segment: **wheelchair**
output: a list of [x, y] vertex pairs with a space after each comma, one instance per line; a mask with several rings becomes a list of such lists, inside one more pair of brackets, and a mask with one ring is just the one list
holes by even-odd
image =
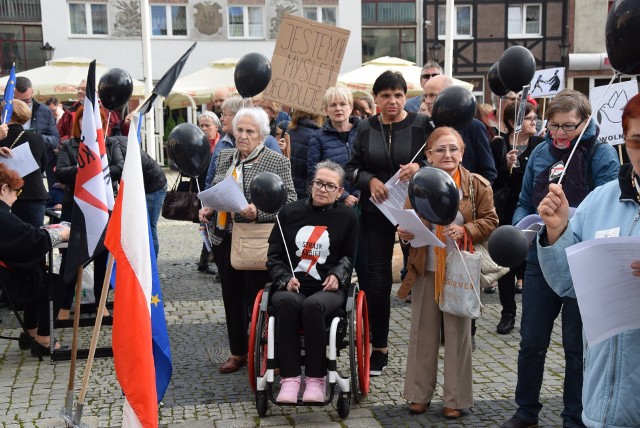
[[[292, 404], [276, 402], [273, 389], [278, 363], [276, 356], [275, 317], [269, 314], [269, 310], [274, 310], [269, 306], [272, 284], [268, 284], [257, 294], [253, 308], [249, 334], [248, 367], [250, 385], [255, 394], [255, 403], [258, 415], [263, 418], [267, 413], [269, 401], [280, 406], [325, 406], [333, 402], [336, 383], [340, 389], [336, 405], [338, 414], [343, 419], [348, 418], [352, 397], [356, 404], [369, 393], [369, 356], [370, 352], [368, 310], [364, 291], [359, 290], [358, 284], [350, 284], [347, 290], [345, 305], [327, 317], [328, 351], [328, 368], [327, 383], [329, 392], [324, 403], [306, 403], [299, 400]], [[340, 365], [340, 371], [348, 368], [349, 372], [344, 378], [338, 372]], [[303, 331], [299, 332], [303, 340]], [[300, 348], [304, 351], [304, 345]]]

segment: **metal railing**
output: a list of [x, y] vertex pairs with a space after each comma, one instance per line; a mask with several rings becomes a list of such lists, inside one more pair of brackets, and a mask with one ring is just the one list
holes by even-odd
[[40, 0], [0, 0], [0, 21], [19, 22], [39, 22], [42, 20], [41, 13]]

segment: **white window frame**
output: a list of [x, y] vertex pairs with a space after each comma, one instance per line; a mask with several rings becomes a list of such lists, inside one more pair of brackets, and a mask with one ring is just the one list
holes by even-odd
[[316, 11], [316, 21], [320, 23], [324, 23], [322, 21], [322, 13], [323, 9], [333, 9], [335, 14], [336, 20], [335, 24], [326, 24], [329, 25], [338, 25], [338, 8], [335, 6], [303, 6], [303, 18], [304, 16], [304, 10], [307, 9], [315, 9]]
[[[542, 3], [523, 3], [521, 4], [508, 4], [507, 9], [507, 21], [509, 18], [509, 9], [518, 7], [520, 10], [520, 23], [523, 33], [508, 33], [508, 39], [523, 38], [542, 38]], [[526, 33], [526, 21], [527, 9], [530, 7], [537, 7], [539, 10], [539, 24], [537, 33]]]
[[[227, 21], [227, 26], [228, 28], [227, 33], [228, 39], [233, 40], [262, 40], [266, 39], [266, 32], [265, 7], [261, 5], [240, 5], [234, 4], [232, 5], [228, 5], [226, 17]], [[231, 30], [230, 18], [229, 14], [232, 7], [242, 8], [243, 14], [243, 36], [232, 36], [230, 32]], [[261, 9], [262, 13], [262, 36], [249, 36], [249, 8]]]
[[[454, 24], [453, 39], [473, 39], [473, 5], [454, 5]], [[462, 8], [468, 8], [470, 12], [469, 17], [469, 34], [458, 34], [458, 29], [457, 10]], [[446, 5], [439, 5], [439, 16], [446, 16]], [[440, 29], [439, 24], [437, 29], [438, 33], [438, 39], [443, 40], [445, 39], [445, 34], [440, 34]], [[445, 33], [446, 31], [446, 17], [445, 18]]]
[[[167, 25], [167, 35], [153, 35], [153, 28], [151, 28], [151, 38], [163, 39], [172, 38], [181, 39], [185, 39], [189, 37], [189, 16], [186, 4], [157, 4], [153, 3], [155, 4], [150, 4], [149, 15], [152, 21], [152, 13], [151, 11], [153, 7], [165, 7], [165, 18]], [[183, 7], [185, 11], [185, 22], [187, 34], [183, 35], [173, 35], [173, 25], [171, 12], [171, 7]]]
[[[67, 3], [68, 7], [67, 7], [69, 22], [69, 33], [71, 39], [76, 37], [83, 38], [105, 38], [109, 37], [109, 21], [108, 4], [105, 2], [82, 2], [76, 1]], [[93, 34], [93, 24], [91, 8], [92, 5], [99, 5], [104, 6], [107, 10], [107, 16], [106, 14], [107, 22], [107, 34]], [[85, 9], [85, 22], [87, 33], [72, 33], [71, 10], [71, 5], [83, 5]]]

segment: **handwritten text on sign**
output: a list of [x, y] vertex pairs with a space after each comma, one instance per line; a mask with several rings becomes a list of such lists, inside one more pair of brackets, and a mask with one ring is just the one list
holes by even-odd
[[326, 89], [336, 84], [338, 74], [344, 54], [350, 32], [340, 28], [322, 24], [306, 19], [286, 14], [281, 23], [272, 60], [272, 78], [263, 94], [264, 98], [312, 113], [322, 114], [322, 98]]

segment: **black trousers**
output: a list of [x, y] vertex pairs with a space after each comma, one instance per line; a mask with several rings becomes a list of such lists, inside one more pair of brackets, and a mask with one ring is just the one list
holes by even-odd
[[[390, 297], [393, 279], [392, 274], [392, 261], [396, 232], [395, 226], [390, 223], [383, 214], [376, 210], [375, 212], [369, 211], [363, 212], [361, 218], [361, 227], [359, 240], [358, 257], [362, 257], [366, 267], [357, 270], [360, 288], [366, 293], [367, 303], [370, 316], [369, 318], [372, 346], [376, 348], [383, 348], [387, 347], [390, 313]], [[365, 277], [361, 278], [360, 274], [362, 270], [366, 271]]]
[[276, 335], [279, 365], [282, 377], [295, 377], [301, 375], [301, 356], [299, 330], [304, 328], [305, 356], [305, 374], [309, 377], [325, 377], [327, 370], [326, 345], [327, 347], [326, 318], [343, 305], [345, 301], [345, 291], [341, 289], [336, 291], [320, 291], [307, 296], [305, 294], [282, 290], [275, 292], [271, 299], [271, 303], [275, 307], [276, 319]]
[[515, 289], [515, 280], [523, 278], [526, 267], [526, 260], [518, 266], [509, 270], [510, 271], [498, 280], [498, 287], [500, 302], [502, 306], [502, 310], [501, 312], [503, 316], [508, 314], [515, 316], [516, 312]]
[[251, 310], [256, 296], [269, 280], [268, 271], [242, 271], [234, 269], [230, 262], [231, 246], [231, 234], [227, 233], [220, 244], [213, 247], [213, 250], [222, 288], [222, 294], [225, 312], [230, 351], [232, 355], [242, 356], [248, 353], [248, 328]]

